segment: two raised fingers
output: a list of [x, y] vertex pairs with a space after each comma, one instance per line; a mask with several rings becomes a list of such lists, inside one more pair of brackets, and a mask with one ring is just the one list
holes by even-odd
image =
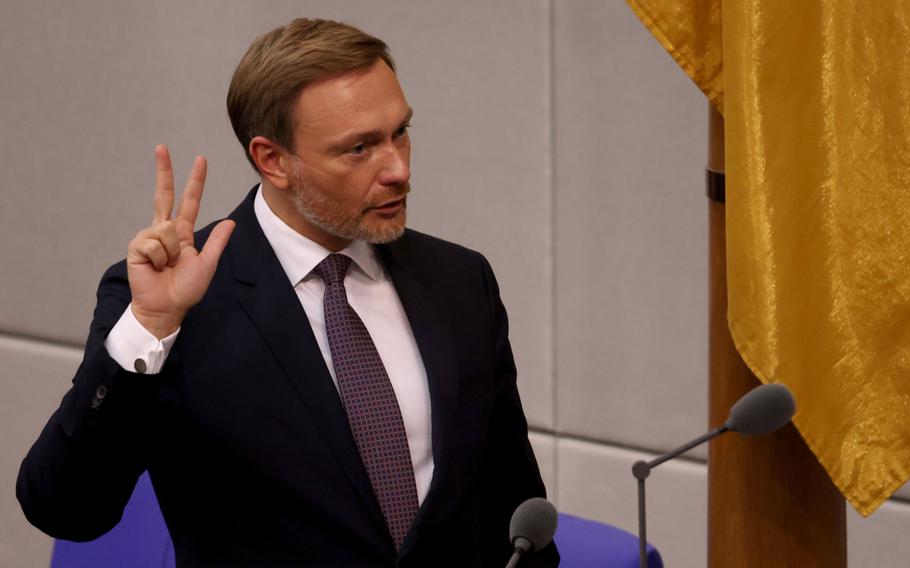
[[[175, 265], [181, 252], [180, 235], [189, 241], [183, 246], [192, 246], [192, 235], [200, 204], [207, 172], [207, 164], [204, 157], [198, 156], [195, 160], [184, 190], [175, 219], [171, 218], [175, 197], [172, 165], [168, 150], [165, 145], [158, 145], [155, 150], [156, 160], [156, 174], [155, 209], [152, 226], [139, 232], [129, 245], [128, 258], [131, 262], [141, 264], [150, 263], [158, 270]], [[235, 226], [234, 221], [221, 221], [212, 231], [199, 256], [213, 270]], [[180, 232], [176, 229], [179, 222]]]
[[[167, 147], [162, 144], [155, 147], [156, 165], [156, 188], [154, 200], [155, 208], [153, 219], [153, 225], [170, 220], [175, 200], [174, 182], [172, 164]], [[177, 217], [188, 222], [191, 228], [195, 226], [207, 171], [207, 164], [205, 158], [198, 155], [195, 160], [181, 198], [177, 213]]]

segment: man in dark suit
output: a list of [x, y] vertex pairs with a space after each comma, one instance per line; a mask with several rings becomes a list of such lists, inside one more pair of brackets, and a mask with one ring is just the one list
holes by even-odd
[[[131, 240], [126, 260], [112, 266], [103, 277], [84, 358], [70, 390], [22, 464], [16, 491], [29, 521], [54, 537], [76, 540], [94, 539], [116, 525], [140, 473], [148, 469], [181, 565], [314, 566], [502, 566], [509, 558], [508, 522], [512, 512], [524, 499], [544, 493], [518, 394], [504, 311], [494, 276], [481, 254], [404, 228], [411, 148], [407, 130], [411, 114], [384, 43], [349, 26], [320, 20], [297, 20], [256, 40], [237, 68], [227, 99], [233, 127], [262, 181], [227, 219], [193, 233], [206, 173], [205, 159], [196, 159], [176, 214], [170, 158], [165, 147], [156, 148], [158, 174], [153, 224]], [[553, 546], [523, 561], [523, 565], [557, 565], [558, 556]]]

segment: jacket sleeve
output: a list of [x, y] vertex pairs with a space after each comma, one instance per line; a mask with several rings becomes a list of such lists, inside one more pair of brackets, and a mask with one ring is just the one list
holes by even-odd
[[[528, 439], [528, 427], [517, 388], [517, 373], [509, 340], [507, 315], [500, 297], [498, 285], [489, 264], [484, 259], [483, 266], [489, 300], [491, 324], [494, 331], [497, 381], [494, 406], [489, 433], [490, 437], [483, 476], [482, 502], [485, 509], [481, 516], [484, 526], [481, 533], [496, 539], [487, 546], [498, 547], [505, 543], [502, 554], [496, 554], [497, 560], [489, 566], [503, 566], [513, 553], [509, 544], [509, 524], [513, 512], [522, 502], [531, 497], [546, 497], [546, 492], [532, 448]], [[522, 557], [521, 566], [534, 567], [549, 567], [559, 565], [559, 556], [554, 543], [542, 550]]]
[[131, 301], [124, 261], [109, 268], [102, 279], [97, 294], [97, 303], [83, 358], [69, 390], [22, 462], [16, 486], [17, 497], [28, 520], [50, 536], [75, 541], [91, 540], [104, 534], [117, 524], [139, 476], [146, 468], [143, 458], [149, 412], [161, 375], [149, 376], [124, 371], [108, 354], [103, 340]]

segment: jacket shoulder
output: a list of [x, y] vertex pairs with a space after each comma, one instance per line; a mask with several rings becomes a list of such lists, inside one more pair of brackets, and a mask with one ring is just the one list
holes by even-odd
[[409, 254], [436, 261], [451, 262], [487, 263], [485, 257], [480, 253], [465, 246], [408, 228], [400, 239], [387, 245], [390, 249], [399, 253]]

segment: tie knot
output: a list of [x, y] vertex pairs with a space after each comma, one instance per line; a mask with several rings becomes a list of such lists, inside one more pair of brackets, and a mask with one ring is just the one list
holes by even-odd
[[334, 253], [329, 255], [314, 268], [314, 272], [320, 276], [327, 286], [338, 283], [343, 283], [344, 278], [352, 260], [350, 257], [343, 255]]

